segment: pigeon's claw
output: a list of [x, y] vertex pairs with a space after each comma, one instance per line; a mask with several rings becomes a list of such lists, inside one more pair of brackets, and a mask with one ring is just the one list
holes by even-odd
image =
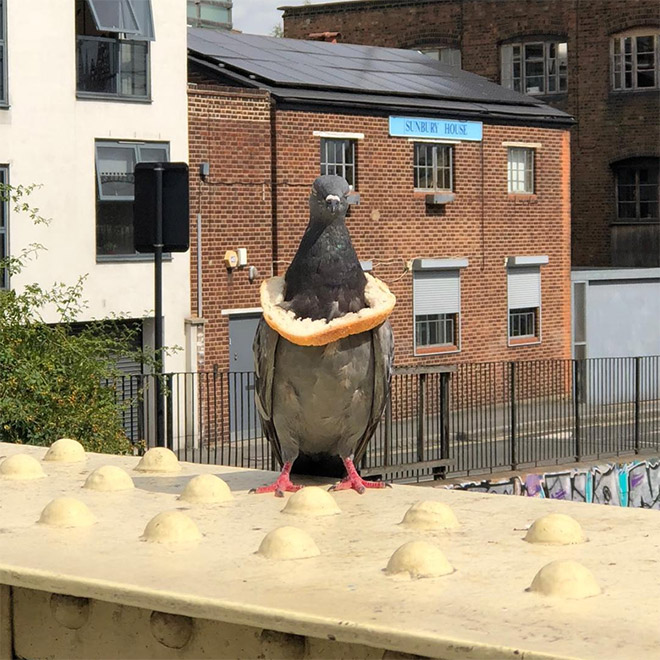
[[345, 458], [343, 461], [348, 475], [340, 482], [330, 487], [329, 491], [354, 490], [360, 494], [363, 494], [367, 488], [372, 489], [381, 489], [391, 487], [391, 485], [385, 482], [376, 482], [363, 480], [358, 473], [351, 458]]
[[291, 461], [284, 464], [281, 474], [274, 483], [264, 486], [252, 489], [248, 492], [251, 494], [273, 493], [277, 497], [283, 497], [285, 492], [295, 492], [301, 489], [302, 486], [293, 484], [289, 476], [292, 465]]

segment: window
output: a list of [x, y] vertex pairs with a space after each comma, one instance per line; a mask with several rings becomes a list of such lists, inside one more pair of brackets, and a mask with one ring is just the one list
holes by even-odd
[[355, 140], [347, 139], [321, 138], [321, 156], [320, 160], [321, 168], [320, 175], [338, 175], [344, 177], [353, 191], [356, 187], [355, 168]]
[[97, 256], [126, 256], [135, 254], [133, 232], [134, 168], [138, 162], [163, 162], [169, 160], [169, 146], [165, 143], [135, 143], [96, 141], [96, 168], [97, 210], [96, 214], [97, 244]]
[[415, 329], [414, 337], [415, 355], [421, 355], [452, 351], [457, 351], [459, 347], [460, 287], [460, 270], [429, 270], [414, 272], [413, 287], [414, 323]]
[[612, 89], [617, 90], [638, 90], [660, 88], [660, 33], [648, 33], [639, 35], [618, 36], [611, 40], [611, 55]]
[[150, 95], [149, 41], [154, 40], [154, 32], [150, 0], [76, 0], [76, 17], [77, 91], [79, 96], [138, 99], [148, 99]]
[[188, 25], [195, 27], [203, 27], [232, 29], [232, 4], [230, 1], [202, 0], [187, 0], [187, 7]]
[[534, 183], [534, 149], [517, 147], [508, 147], [508, 170], [507, 174], [508, 188], [509, 193], [520, 194], [531, 194], [535, 192]]
[[[0, 165], [0, 264], [8, 257], [8, 204], [7, 191], [3, 187], [8, 184], [8, 171], [6, 167]], [[9, 274], [6, 268], [0, 267], [0, 289], [7, 289], [9, 286]]]
[[432, 48], [420, 48], [419, 52], [435, 60], [438, 60], [440, 63], [461, 68], [461, 53], [460, 49], [447, 47], [443, 47], [439, 48], [436, 47]]
[[540, 266], [519, 266], [517, 267], [509, 267], [507, 272], [508, 304], [508, 328], [509, 344], [534, 343], [540, 340], [540, 317], [541, 299]]
[[659, 183], [659, 158], [633, 158], [613, 164], [616, 183], [617, 220], [621, 222], [638, 221], [653, 221], [657, 222], [660, 218], [659, 205], [660, 192]]
[[7, 71], [6, 38], [6, 4], [5, 0], [0, 0], [0, 107], [8, 105], [7, 82]]
[[503, 86], [527, 94], [554, 94], [566, 92], [567, 88], [567, 42], [547, 42], [541, 41], [525, 43], [508, 44], [501, 46], [501, 80]]
[[453, 189], [452, 163], [453, 157], [453, 150], [450, 145], [423, 143], [414, 143], [414, 188], [420, 190], [449, 191]]

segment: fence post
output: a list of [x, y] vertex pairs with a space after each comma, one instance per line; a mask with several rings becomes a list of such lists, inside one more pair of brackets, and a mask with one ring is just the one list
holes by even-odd
[[425, 405], [426, 373], [420, 373], [419, 376], [418, 399], [418, 417], [417, 440], [417, 461], [421, 462], [424, 461], [424, 421]]
[[388, 394], [385, 412], [385, 438], [383, 460], [384, 466], [389, 466], [390, 464], [392, 433], [392, 403], [391, 388]]
[[641, 358], [637, 355], [635, 358], [635, 388], [634, 411], [634, 422], [635, 426], [634, 435], [634, 449], [636, 455], [640, 453], [640, 412], [641, 385], [640, 362]]
[[[441, 432], [440, 445], [441, 449], [440, 456], [441, 459], [450, 459], [449, 428], [449, 385], [450, 373], [439, 373], [440, 385], [440, 434]], [[448, 471], [447, 466], [442, 466], [434, 472], [434, 479], [444, 479]]]
[[173, 375], [170, 373], [164, 375], [166, 386], [166, 421], [167, 427], [166, 431], [167, 437], [167, 441], [166, 445], [170, 450], [174, 450], [173, 441], [173, 390], [172, 386], [173, 382]]
[[510, 444], [511, 466], [512, 470], [517, 470], [517, 440], [516, 436], [517, 432], [516, 403], [515, 387], [516, 383], [516, 362], [509, 362], [510, 370]]
[[574, 399], [573, 403], [574, 407], [574, 453], [576, 462], [580, 462], [582, 458], [581, 436], [580, 400], [582, 395], [581, 390], [581, 381], [579, 360], [573, 359], [573, 395]]

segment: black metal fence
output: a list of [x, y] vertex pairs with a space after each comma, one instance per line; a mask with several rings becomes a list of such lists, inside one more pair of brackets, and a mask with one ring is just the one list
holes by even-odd
[[[660, 453], [660, 356], [648, 357], [477, 363], [460, 364], [455, 367], [399, 368], [393, 373], [391, 397], [361, 465], [363, 474], [391, 480], [418, 480], [464, 475], [637, 454]], [[166, 374], [165, 378], [166, 442], [184, 460], [262, 469], [278, 469], [262, 430], [254, 402], [254, 374], [250, 372], [214, 372]], [[135, 444], [155, 445], [154, 402], [155, 385], [154, 376], [128, 376], [116, 385], [118, 397], [129, 402], [122, 412], [126, 433]]]

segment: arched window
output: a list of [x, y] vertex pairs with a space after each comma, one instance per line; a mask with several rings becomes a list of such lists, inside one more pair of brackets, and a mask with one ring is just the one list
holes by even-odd
[[659, 203], [659, 158], [632, 158], [616, 162], [612, 166], [615, 176], [617, 211], [617, 220], [621, 222], [656, 222], [660, 220]]
[[437, 60], [443, 64], [454, 66], [461, 68], [461, 53], [460, 49], [453, 47], [446, 47], [424, 46], [418, 48], [419, 51], [431, 58]]
[[545, 95], [563, 93], [567, 92], [567, 72], [568, 56], [567, 41], [554, 38], [530, 38], [517, 43], [509, 43], [501, 45], [501, 84], [506, 87], [525, 94], [536, 95]]
[[611, 40], [610, 49], [612, 90], [629, 91], [660, 88], [660, 30], [650, 28], [639, 28], [639, 29], [615, 36]]

